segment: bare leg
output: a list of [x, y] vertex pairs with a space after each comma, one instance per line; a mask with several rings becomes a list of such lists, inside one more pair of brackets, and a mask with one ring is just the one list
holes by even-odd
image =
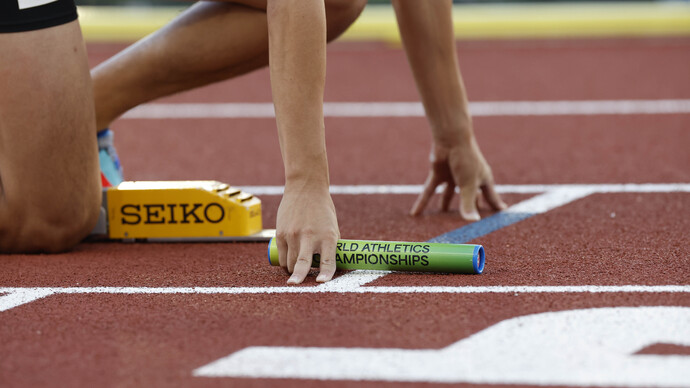
[[83, 40], [77, 21], [41, 30], [16, 33], [0, 34], [0, 104], [0, 252], [53, 252], [68, 249], [86, 236], [96, 222], [100, 205], [100, 187], [92, 88]]
[[[166, 27], [147, 37], [97, 67], [93, 71], [98, 130], [104, 128], [123, 113], [135, 106], [157, 98], [244, 74], [268, 65], [268, 32], [265, 0], [244, 0], [231, 2], [202, 1], [194, 5]], [[328, 40], [335, 39], [356, 19], [366, 3], [366, 0], [326, 0]]]

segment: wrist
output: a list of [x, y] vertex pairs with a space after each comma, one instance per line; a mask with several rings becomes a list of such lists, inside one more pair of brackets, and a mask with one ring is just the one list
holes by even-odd
[[477, 148], [477, 142], [473, 135], [468, 138], [464, 138], [458, 141], [437, 141], [436, 139], [432, 142], [430, 159], [431, 158], [431, 162], [441, 160], [447, 160], [450, 154], [454, 152], [466, 153], [471, 152]]
[[320, 191], [318, 190], [324, 190], [328, 193], [329, 185], [329, 173], [326, 155], [316, 156], [310, 158], [303, 155], [299, 160], [294, 160], [286, 161], [285, 166], [285, 187], [286, 191], [299, 190], [301, 191], [305, 189]]
[[436, 146], [450, 148], [457, 146], [470, 145], [474, 140], [474, 136], [471, 119], [467, 117], [461, 120], [456, 120], [446, 125], [432, 125], [432, 133], [433, 141]]

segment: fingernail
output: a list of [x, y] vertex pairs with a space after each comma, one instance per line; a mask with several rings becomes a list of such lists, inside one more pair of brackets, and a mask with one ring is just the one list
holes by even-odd
[[287, 284], [299, 284], [299, 282], [296, 278], [292, 277], [290, 277], [287, 282]]
[[320, 274], [319, 274], [316, 279], [316, 282], [322, 283], [326, 282], [330, 280], [328, 276]]

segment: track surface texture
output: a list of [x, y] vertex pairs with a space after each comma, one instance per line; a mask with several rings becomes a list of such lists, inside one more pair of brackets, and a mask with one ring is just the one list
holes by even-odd
[[[427, 121], [421, 116], [326, 117], [331, 183], [344, 194], [333, 194], [343, 238], [418, 241], [442, 238], [484, 245], [488, 258], [483, 275], [338, 272], [334, 281], [318, 286], [311, 275], [302, 286], [286, 287], [286, 274], [266, 262], [266, 243], [83, 243], [65, 255], [0, 255], [0, 387], [99, 386], [264, 387], [485, 386], [625, 386], [690, 387], [690, 111], [682, 110], [664, 113], [496, 115], [474, 117], [476, 136], [510, 208], [504, 215], [481, 210], [483, 220], [475, 225], [460, 220], [454, 211], [442, 214], [434, 202], [419, 219], [406, 216], [426, 175], [430, 139]], [[564, 101], [690, 100], [690, 38], [609, 40], [461, 41], [457, 51], [471, 102]], [[263, 203], [264, 227], [274, 228], [283, 173], [274, 118], [124, 118], [112, 125], [127, 180], [215, 180], [255, 188]], [[335, 43], [329, 51], [326, 102], [415, 102], [419, 99], [402, 50], [381, 44]], [[154, 102], [160, 104], [270, 103], [268, 72], [263, 69], [240, 78]], [[124, 46], [91, 44], [88, 48], [92, 66], [113, 55]], [[364, 185], [376, 185], [384, 194], [367, 194]]]

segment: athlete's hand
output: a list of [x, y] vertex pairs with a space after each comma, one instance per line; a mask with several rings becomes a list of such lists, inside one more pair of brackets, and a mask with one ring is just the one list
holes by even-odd
[[287, 272], [292, 274], [286, 283], [291, 284], [301, 283], [310, 272], [313, 254], [320, 254], [320, 269], [316, 282], [326, 282], [332, 278], [336, 269], [335, 253], [337, 242], [340, 236], [334, 205], [327, 188], [317, 188], [312, 185], [305, 184], [287, 185], [277, 215], [277, 231], [276, 238], [280, 264]]
[[431, 165], [429, 174], [425, 183], [423, 191], [417, 199], [411, 210], [410, 214], [415, 216], [421, 214], [439, 185], [446, 184], [443, 190], [441, 207], [444, 212], [448, 210], [457, 185], [460, 189], [460, 204], [459, 211], [462, 218], [471, 221], [475, 221], [481, 219], [478, 210], [478, 193], [480, 189], [485, 199], [494, 210], [501, 210], [507, 207], [495, 190], [492, 172], [490, 167], [484, 158], [474, 138], [469, 142], [451, 147], [435, 144], [432, 148], [430, 157]]

